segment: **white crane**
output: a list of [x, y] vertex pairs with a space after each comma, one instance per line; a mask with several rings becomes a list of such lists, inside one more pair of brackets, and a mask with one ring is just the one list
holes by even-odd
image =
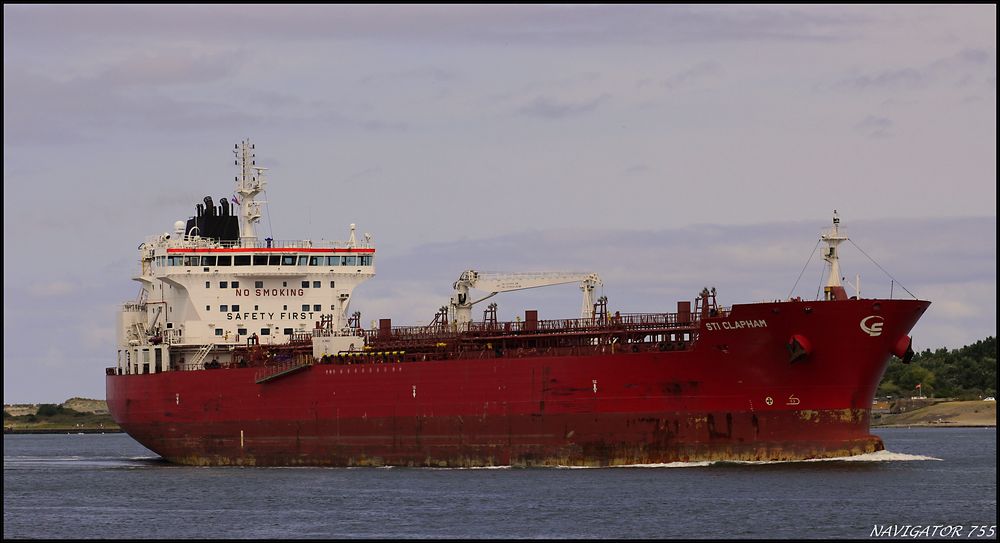
[[[584, 318], [593, 318], [594, 298], [593, 293], [596, 286], [603, 284], [597, 273], [543, 272], [521, 272], [505, 273], [481, 272], [474, 270], [466, 270], [454, 284], [454, 293], [450, 300], [449, 311], [450, 319], [460, 326], [472, 320], [472, 306], [499, 293], [576, 282], [580, 282], [583, 293], [583, 299], [581, 315]], [[469, 292], [470, 287], [491, 293], [475, 301], [470, 301]]]

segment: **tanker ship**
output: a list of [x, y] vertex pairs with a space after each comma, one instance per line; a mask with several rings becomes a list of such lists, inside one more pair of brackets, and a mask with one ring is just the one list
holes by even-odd
[[[884, 449], [881, 439], [869, 433], [870, 410], [877, 385], [893, 355], [908, 363], [913, 354], [909, 332], [931, 302], [915, 299], [869, 299], [848, 295], [840, 276], [838, 246], [848, 239], [836, 218], [821, 237], [828, 274], [822, 297], [720, 306], [713, 287], [663, 313], [610, 313], [605, 296], [594, 298], [601, 279], [595, 272], [494, 273], [466, 269], [454, 284], [454, 294], [427, 326], [394, 326], [389, 318], [363, 328], [360, 313], [349, 311], [353, 288], [374, 276], [376, 251], [368, 234], [358, 237], [353, 223], [346, 241], [257, 239], [265, 168], [256, 166], [253, 145], [245, 140], [234, 149], [238, 171], [234, 196], [198, 204], [193, 218], [175, 223], [173, 231], [149, 237], [139, 247], [139, 296], [121, 307], [116, 365], [106, 369], [107, 404], [115, 421], [138, 442], [170, 462], [192, 465], [288, 466], [423, 466], [442, 467], [619, 466], [701, 461], [790, 460], [858, 455]], [[494, 303], [484, 307], [482, 320], [473, 317], [472, 306], [500, 292], [578, 282], [583, 299], [580, 317], [544, 321], [533, 309], [511, 322], [498, 321]]]

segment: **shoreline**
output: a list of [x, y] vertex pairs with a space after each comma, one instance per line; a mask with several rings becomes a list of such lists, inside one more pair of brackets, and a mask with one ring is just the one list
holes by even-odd
[[14, 429], [4, 428], [4, 435], [19, 434], [98, 434], [125, 433], [120, 429], [79, 428], [24, 428]]
[[938, 424], [926, 423], [915, 423], [911, 424], [899, 424], [873, 425], [869, 429], [874, 430], [884, 428], [992, 428], [996, 429], [996, 424], [954, 424], [942, 423]]

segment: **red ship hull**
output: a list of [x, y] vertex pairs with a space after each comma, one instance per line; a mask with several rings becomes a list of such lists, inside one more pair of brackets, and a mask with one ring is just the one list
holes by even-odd
[[[700, 320], [696, 342], [686, 351], [608, 349], [603, 353], [575, 357], [512, 351], [493, 357], [417, 362], [350, 364], [313, 364], [281, 378], [259, 383], [259, 367], [107, 376], [107, 401], [115, 421], [141, 444], [172, 462], [197, 465], [472, 466], [605, 466], [712, 460], [784, 460], [854, 455], [883, 449], [882, 441], [868, 432], [872, 397], [890, 359], [930, 302], [914, 300], [844, 300], [827, 302], [783, 302], [735, 305], [727, 316]], [[865, 329], [872, 317], [883, 326]], [[801, 355], [790, 357], [792, 339]]]

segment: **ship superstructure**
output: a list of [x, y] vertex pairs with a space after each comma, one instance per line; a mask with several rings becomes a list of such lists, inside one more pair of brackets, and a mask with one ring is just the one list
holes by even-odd
[[353, 223], [347, 241], [332, 241], [259, 239], [254, 230], [261, 217], [261, 202], [255, 198], [264, 189], [263, 168], [256, 166], [253, 145], [246, 140], [234, 149], [241, 175], [237, 177], [234, 197], [221, 197], [217, 206], [208, 195], [196, 207], [196, 215], [186, 221], [176, 221], [173, 232], [149, 237], [139, 247], [141, 274], [133, 278], [142, 285], [138, 299], [123, 305], [118, 328], [118, 369], [127, 375], [193, 369], [234, 363], [232, 353], [235, 346], [260, 343], [268, 345], [286, 344], [296, 338], [311, 337], [314, 326], [322, 317], [329, 328], [337, 331], [348, 329], [350, 299], [355, 287], [374, 276], [375, 250], [367, 233], [359, 243]]
[[[604, 466], [704, 460], [781, 460], [852, 455], [882, 449], [882, 441], [869, 433], [870, 407], [878, 383], [893, 354], [907, 363], [913, 353], [909, 332], [929, 305], [928, 301], [849, 297], [841, 283], [838, 247], [847, 240], [835, 211], [832, 228], [822, 235], [829, 272], [822, 299], [718, 305], [715, 288], [704, 288], [693, 301], [679, 300], [673, 313], [610, 313], [605, 296], [594, 297], [601, 278], [594, 272], [507, 273], [465, 270], [453, 284], [454, 294], [427, 326], [399, 326], [384, 317], [367, 329], [349, 308], [354, 287], [374, 276], [374, 249], [367, 233], [359, 243], [353, 223], [348, 241], [260, 241], [257, 233], [264, 168], [257, 167], [249, 141], [236, 146], [238, 175], [234, 196], [197, 205], [195, 216], [139, 246], [141, 295], [122, 308], [117, 366], [107, 369], [108, 406], [117, 423], [142, 444], [173, 462], [204, 465]], [[479, 320], [472, 307], [499, 293], [576, 282], [584, 297], [579, 317], [549, 320], [530, 309], [512, 323], [497, 320], [495, 303], [488, 304]]]

